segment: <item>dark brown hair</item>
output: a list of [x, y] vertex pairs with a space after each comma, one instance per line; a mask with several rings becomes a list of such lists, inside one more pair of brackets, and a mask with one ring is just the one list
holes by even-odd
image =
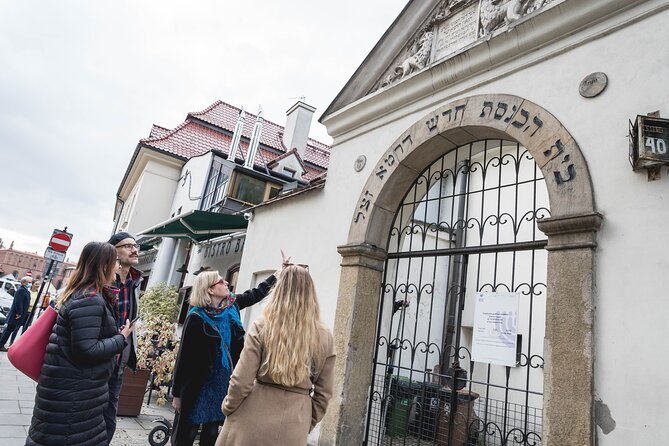
[[114, 275], [116, 271], [117, 253], [115, 247], [109, 243], [93, 242], [89, 242], [83, 249], [76, 267], [72, 274], [68, 283], [60, 298], [61, 305], [67, 301], [76, 291], [88, 289], [95, 289], [100, 290], [114, 279]]

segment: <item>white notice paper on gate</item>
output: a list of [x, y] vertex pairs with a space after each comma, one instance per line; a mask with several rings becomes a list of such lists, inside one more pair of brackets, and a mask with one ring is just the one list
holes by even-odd
[[518, 327], [519, 293], [491, 292], [484, 292], [475, 294], [475, 309], [472, 348], [472, 361], [508, 366], [516, 366], [516, 350]]

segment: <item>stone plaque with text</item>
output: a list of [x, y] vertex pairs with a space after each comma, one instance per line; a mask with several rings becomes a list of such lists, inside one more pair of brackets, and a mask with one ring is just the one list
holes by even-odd
[[454, 14], [437, 26], [436, 41], [432, 60], [436, 61], [457, 51], [476, 41], [478, 32], [478, 2]]

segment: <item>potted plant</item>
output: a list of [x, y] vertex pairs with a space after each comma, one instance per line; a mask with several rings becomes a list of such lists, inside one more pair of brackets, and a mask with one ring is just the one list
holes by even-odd
[[140, 307], [139, 311], [140, 321], [137, 326], [137, 371], [133, 373], [127, 370], [119, 399], [119, 415], [137, 416], [140, 412], [144, 394], [151, 374], [153, 374], [153, 385], [158, 387], [158, 394], [157, 405], [165, 404], [178, 349], [178, 340], [175, 329], [175, 322], [178, 310], [177, 300], [178, 294], [174, 287], [162, 282], [152, 286], [145, 291], [140, 300]]

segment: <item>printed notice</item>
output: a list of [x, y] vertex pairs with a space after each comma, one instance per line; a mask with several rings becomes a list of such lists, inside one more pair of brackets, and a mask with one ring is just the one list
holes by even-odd
[[508, 366], [516, 366], [516, 358], [517, 328], [519, 305], [519, 293], [486, 292], [475, 294], [475, 308], [472, 349], [472, 361]]

